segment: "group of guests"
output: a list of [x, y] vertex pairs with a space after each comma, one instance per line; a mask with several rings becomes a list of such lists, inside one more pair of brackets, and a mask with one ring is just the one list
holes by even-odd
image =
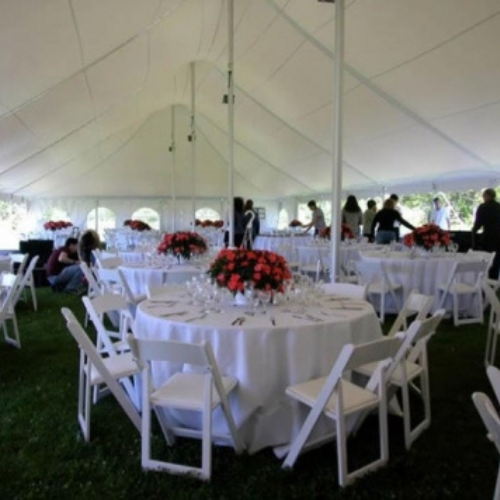
[[[258, 214], [255, 210], [253, 200], [249, 199], [245, 201], [240, 197], [235, 197], [233, 201], [234, 229], [234, 246], [237, 248], [244, 247], [248, 249], [253, 249], [253, 243], [260, 232], [260, 222]], [[226, 246], [229, 246], [229, 233], [227, 230], [224, 237], [224, 242]]]
[[67, 238], [64, 245], [51, 253], [46, 265], [47, 279], [54, 291], [60, 292], [80, 294], [85, 293], [87, 288], [84, 280], [84, 276], [80, 266], [81, 262], [91, 265], [94, 259], [92, 251], [101, 247], [100, 237], [96, 231], [89, 229], [82, 233], [79, 238], [71, 237]]

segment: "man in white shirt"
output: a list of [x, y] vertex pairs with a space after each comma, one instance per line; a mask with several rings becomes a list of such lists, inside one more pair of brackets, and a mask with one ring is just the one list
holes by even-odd
[[434, 208], [431, 213], [429, 222], [434, 224], [444, 230], [450, 230], [450, 218], [449, 211], [447, 207], [441, 205], [441, 200], [437, 197], [433, 199]]

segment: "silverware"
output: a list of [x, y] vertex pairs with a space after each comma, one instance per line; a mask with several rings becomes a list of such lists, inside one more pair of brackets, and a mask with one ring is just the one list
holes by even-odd
[[186, 319], [185, 322], [190, 322], [203, 319], [207, 316], [207, 313], [206, 313], [201, 314], [201, 315]]
[[276, 321], [274, 316], [270, 316], [270, 320], [273, 326], [276, 326]]
[[188, 313], [186, 312], [188, 311], [183, 311], [179, 312], [175, 312], [160, 314], [161, 317], [181, 316], [182, 316]]
[[231, 324], [231, 326], [233, 326], [239, 324], [240, 324], [240, 322], [242, 318], [243, 317], [239, 317], [235, 319]]

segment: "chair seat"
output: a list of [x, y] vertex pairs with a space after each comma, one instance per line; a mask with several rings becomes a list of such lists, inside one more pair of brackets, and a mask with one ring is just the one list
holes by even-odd
[[[171, 377], [158, 389], [152, 393], [150, 397], [152, 404], [160, 406], [167, 406], [179, 409], [203, 411], [203, 396], [205, 384], [205, 374], [199, 373], [185, 373], [177, 372]], [[226, 395], [236, 387], [238, 383], [237, 379], [229, 377], [222, 377], [222, 384]], [[220, 404], [220, 398], [212, 385], [212, 410]]]
[[[118, 379], [130, 376], [136, 373], [139, 373], [140, 369], [135, 361], [131, 352], [126, 353], [101, 359], [113, 378]], [[103, 383], [103, 378], [93, 364], [91, 368], [90, 381], [91, 385], [95, 385]]]
[[[415, 363], [405, 361], [406, 375], [407, 381], [411, 381], [422, 373], [422, 367]], [[403, 386], [403, 371], [401, 366], [398, 366], [391, 375], [389, 381], [393, 384], [399, 386]], [[376, 369], [377, 363], [370, 363], [357, 368], [355, 371], [369, 377], [373, 374], [374, 370]]]
[[[373, 393], [342, 379], [341, 381], [344, 406], [344, 414], [348, 414], [359, 411], [365, 408], [369, 408], [378, 404], [378, 397]], [[311, 407], [313, 407], [327, 378], [323, 377], [308, 381], [304, 383], [288, 387], [285, 392], [290, 396]], [[337, 419], [337, 411], [334, 393], [328, 402], [325, 408], [326, 415], [333, 419]]]
[[[468, 294], [475, 293], [478, 291], [475, 285], [471, 285], [464, 283], [453, 283], [450, 287], [449, 292], [451, 293], [462, 294]], [[442, 284], [440, 285], [439, 286], [439, 290], [442, 291], [446, 291], [447, 287], [446, 284]]]
[[372, 293], [379, 294], [386, 294], [392, 290], [392, 291], [396, 291], [402, 289], [402, 285], [400, 284], [392, 284], [392, 285], [375, 282], [373, 283], [369, 283], [368, 285], [367, 292], [368, 294]]

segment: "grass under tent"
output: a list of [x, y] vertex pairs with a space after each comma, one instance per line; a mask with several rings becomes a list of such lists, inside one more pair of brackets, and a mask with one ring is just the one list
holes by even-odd
[[[454, 327], [449, 320], [444, 321], [429, 345], [432, 407], [432, 425], [414, 444], [410, 452], [404, 449], [402, 421], [395, 417], [389, 417], [390, 459], [388, 466], [359, 480], [347, 489], [338, 488], [335, 443], [330, 444], [301, 456], [293, 471], [283, 471], [279, 461], [269, 449], [253, 455], [236, 456], [231, 448], [214, 447], [212, 481], [208, 483], [159, 472], [143, 472], [140, 463], [140, 437], [112, 397], [100, 401], [92, 410], [92, 441], [87, 444], [82, 440], [76, 420], [78, 348], [66, 328], [59, 308], [68, 306], [83, 320], [83, 306], [79, 297], [54, 293], [48, 288], [38, 288], [39, 312], [34, 312], [29, 304], [20, 303], [17, 310], [23, 346], [20, 351], [0, 341], [0, 499], [89, 498], [127, 499], [144, 498], [253, 500], [258, 499], [330, 498], [335, 499], [490, 499], [493, 494], [499, 458], [471, 401], [472, 391], [483, 391], [493, 397], [485, 372], [483, 361], [486, 325]], [[356, 438], [350, 439], [348, 451], [354, 461], [377, 448], [376, 418], [366, 422]], [[182, 441], [171, 451], [177, 459], [198, 460], [199, 442]], [[154, 446], [164, 447], [162, 435], [158, 433]]]

